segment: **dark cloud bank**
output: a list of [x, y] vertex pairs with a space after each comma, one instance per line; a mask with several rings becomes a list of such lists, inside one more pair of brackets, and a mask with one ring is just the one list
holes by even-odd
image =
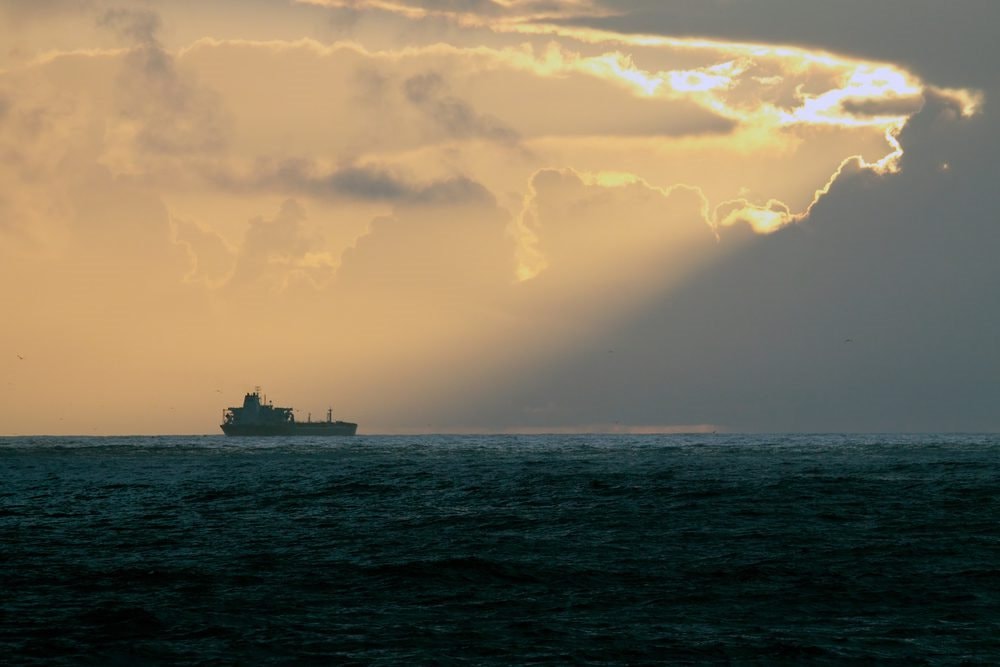
[[[1000, 127], [994, 115], [962, 120], [946, 101], [931, 98], [901, 137], [907, 149], [900, 174], [883, 177], [867, 171], [845, 172], [805, 223], [747, 243], [744, 249], [696, 275], [683, 288], [664, 292], [640, 314], [611, 328], [604, 337], [533, 372], [500, 398], [462, 407], [479, 411], [482, 422], [509, 423], [509, 416], [496, 411], [499, 403], [522, 409], [523, 423], [551, 426], [555, 423], [719, 424], [732, 429], [763, 431], [995, 431], [1000, 429], [1000, 348], [996, 343], [1000, 322], [1000, 266], [995, 257], [1000, 244], [1000, 222], [993, 193], [997, 179], [996, 156]], [[532, 417], [539, 405], [565, 406], [564, 410]], [[750, 231], [734, 228], [722, 237], [723, 246]]]
[[773, 43], [798, 44], [907, 64], [937, 85], [982, 86], [999, 78], [994, 64], [1000, 60], [1000, 42], [995, 38], [1000, 21], [1000, 3], [991, 0], [839, 0], [832, 2], [821, 0], [698, 0], [600, 0], [600, 4], [619, 15], [605, 18], [583, 17], [565, 22], [633, 33], [650, 33], [684, 37], [695, 36]]

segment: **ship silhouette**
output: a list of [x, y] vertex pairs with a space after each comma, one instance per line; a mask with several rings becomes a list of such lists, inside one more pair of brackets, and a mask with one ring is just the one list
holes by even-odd
[[276, 407], [261, 396], [260, 387], [245, 395], [242, 407], [228, 407], [223, 414], [223, 422], [220, 426], [226, 436], [354, 436], [357, 429], [357, 423], [333, 420], [332, 409], [327, 411], [326, 421], [314, 422], [310, 419], [304, 422], [296, 421], [293, 408]]

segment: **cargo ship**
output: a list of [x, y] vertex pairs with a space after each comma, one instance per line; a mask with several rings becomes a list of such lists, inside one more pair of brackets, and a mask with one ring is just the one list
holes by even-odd
[[326, 421], [313, 422], [310, 417], [306, 422], [296, 421], [293, 408], [277, 407], [262, 397], [259, 387], [245, 395], [242, 407], [231, 407], [224, 410], [221, 428], [227, 436], [352, 436], [356, 434], [358, 424], [344, 421], [334, 421], [332, 417], [332, 409], [328, 410]]

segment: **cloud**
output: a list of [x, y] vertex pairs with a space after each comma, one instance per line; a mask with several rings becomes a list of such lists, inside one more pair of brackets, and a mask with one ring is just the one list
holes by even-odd
[[158, 49], [162, 49], [158, 36], [162, 26], [160, 16], [154, 11], [147, 9], [129, 9], [117, 8], [107, 10], [98, 17], [97, 21], [98, 25], [112, 28], [129, 41], [138, 44]]
[[473, 26], [494, 25], [501, 23], [515, 24], [549, 20], [580, 15], [603, 15], [609, 12], [600, 10], [598, 4], [590, 0], [373, 0], [299, 0], [304, 4], [312, 4], [337, 9], [346, 9], [354, 11], [378, 11], [396, 14], [415, 19], [422, 19], [430, 17], [444, 17], [465, 25]]
[[604, 16], [579, 15], [562, 21], [561, 25], [593, 28], [626, 35], [658, 35], [684, 38], [693, 36], [724, 41], [798, 45], [815, 50], [825, 50], [874, 60], [901, 63], [936, 83], [961, 86], [985, 87], [997, 79], [994, 73], [982, 63], [997, 61], [1000, 56], [993, 26], [1000, 20], [1000, 6], [989, 0], [958, 0], [946, 3], [935, 0], [884, 0], [875, 4], [864, 0], [844, 0], [834, 3], [802, 2], [798, 0], [758, 0], [753, 3], [709, 0], [693, 4], [684, 0], [597, 0]]
[[229, 118], [218, 96], [178, 70], [174, 57], [160, 42], [161, 18], [156, 12], [146, 9], [109, 9], [97, 18], [97, 25], [113, 31], [133, 47], [126, 53], [118, 87], [119, 122], [117, 137], [149, 153], [170, 155], [219, 151], [228, 141]]
[[430, 72], [409, 78], [402, 84], [406, 98], [412, 103], [425, 112], [428, 118], [444, 132], [446, 136], [459, 139], [474, 138], [482, 138], [504, 144], [515, 144], [518, 139], [518, 134], [491, 115], [478, 113], [466, 102], [448, 93], [447, 86], [439, 73]]
[[219, 234], [194, 223], [176, 219], [172, 220], [175, 241], [186, 249], [190, 262], [190, 269], [184, 279], [190, 282], [199, 283], [211, 288], [220, 287], [230, 278], [235, 267], [237, 253], [229, 247]]
[[0, 11], [15, 21], [34, 20], [44, 20], [54, 15], [67, 14], [76, 14], [87, 11], [93, 8], [95, 4], [94, 0], [33, 0], [29, 2], [22, 0], [0, 0]]
[[259, 216], [249, 221], [232, 275], [227, 284], [231, 288], [245, 291], [249, 294], [259, 291], [278, 293], [295, 284], [317, 287], [322, 286], [332, 278], [334, 271], [333, 259], [320, 250], [321, 245], [318, 239], [312, 238], [304, 231], [302, 224], [306, 217], [305, 209], [292, 198], [284, 201], [276, 215], [268, 220]]
[[[312, 185], [324, 191], [351, 198], [386, 201], [418, 205], [427, 204], [458, 204], [466, 202], [492, 202], [493, 197], [482, 185], [466, 177], [457, 177], [426, 183], [411, 183], [388, 171], [370, 167], [347, 167], [322, 177]], [[308, 180], [304, 184], [308, 187]]]
[[168, 212], [160, 199], [153, 193], [124, 179], [115, 178], [99, 165], [78, 164], [66, 164], [63, 183], [71, 190], [67, 200], [72, 203], [71, 238], [68, 250], [71, 256], [85, 257], [87, 261], [104, 261], [110, 274], [120, 270], [131, 275], [131, 280], [176, 282], [183, 272], [183, 260], [179, 250], [172, 241]]
[[918, 95], [902, 98], [866, 99], [856, 99], [846, 98], [841, 103], [841, 109], [853, 115], [873, 117], [899, 117], [904, 116], [908, 117], [918, 112], [923, 105], [923, 97]]
[[[1000, 323], [1000, 307], [993, 293], [1000, 278], [994, 252], [1000, 241], [991, 186], [998, 134], [996, 118], [964, 118], [954, 101], [932, 95], [899, 137], [908, 148], [896, 173], [879, 174], [865, 169], [844, 170], [806, 220], [767, 236], [742, 235], [738, 248], [727, 247], [732, 239], [722, 236], [720, 260], [704, 264], [690, 279], [665, 290], [631, 317], [622, 317], [590, 342], [514, 381], [498, 402], [515, 396], [526, 405], [557, 402], [567, 423], [611, 422], [634, 423], [717, 423], [736, 430], [881, 431], [996, 430], [1000, 357], [992, 337]], [[495, 419], [499, 413], [481, 405], [480, 419]]]
[[[427, 0], [301, 0], [305, 3], [335, 8], [349, 7], [354, 12], [388, 12], [412, 19], [444, 17], [462, 25], [531, 34], [555, 34], [582, 39], [601, 39], [650, 43], [655, 36], [701, 41], [801, 45], [808, 49], [850, 54], [873, 60], [906, 63], [938, 82], [949, 81], [959, 85], [984, 87], [990, 75], [980, 65], [998, 52], [991, 28], [1000, 18], [1000, 9], [988, 0], [959, 0], [948, 5], [937, 0], [887, 0], [874, 5], [863, 0], [845, 0], [834, 5], [806, 3], [795, 0], [762, 0], [753, 3], [709, 0], [694, 5], [683, 0], [570, 0], [491, 2], [439, 2]], [[939, 44], [948, 41], [947, 49], [925, 48], [929, 44]], [[963, 35], [961, 40], [948, 39], [953, 35]]]
[[[0, 226], [4, 299], [16, 334], [52, 349], [51, 376], [79, 390], [98, 377], [123, 413], [143, 414], [131, 391], [136, 378], [154, 377], [174, 392], [207, 372], [252, 383], [267, 375], [332, 395], [339, 384], [365, 424], [467, 424], [532, 429], [617, 424], [723, 424], [732, 428], [874, 428], [891, 425], [990, 425], [997, 363], [989, 333], [996, 330], [993, 204], [997, 128], [990, 105], [976, 107], [975, 91], [943, 87], [990, 76], [983, 67], [931, 87], [906, 58], [883, 63], [844, 35], [825, 38], [832, 51], [816, 49], [780, 24], [760, 31], [779, 38], [730, 40], [747, 3], [385, 2], [346, 2], [361, 16], [353, 35], [365, 44], [327, 44], [296, 38], [317, 10], [267, 2], [267, 14], [234, 19], [221, 4], [208, 15], [195, 3], [93, 5], [75, 33], [68, 13], [54, 26], [33, 21], [18, 43], [26, 55], [0, 72]], [[713, 20], [714, 40], [681, 29]], [[182, 428], [206, 431], [213, 423], [193, 415]], [[688, 12], [676, 24], [657, 23], [672, 10]], [[899, 28], [885, 39], [903, 54]], [[204, 396], [192, 400], [191, 415], [205, 411]]]
[[768, 233], [773, 232], [795, 221], [796, 217], [785, 203], [777, 200], [770, 200], [765, 204], [756, 204], [745, 199], [737, 199], [719, 204], [715, 209], [714, 218], [716, 226], [722, 228], [728, 227], [742, 223], [746, 224], [757, 233]]
[[271, 191], [286, 194], [300, 194], [323, 199], [353, 200], [415, 205], [458, 204], [477, 201], [492, 202], [493, 198], [487, 189], [472, 179], [460, 175], [435, 181], [416, 182], [393, 170], [372, 165], [354, 165], [325, 170], [313, 160], [299, 158], [280, 160], [258, 160], [250, 174], [246, 175], [229, 171], [220, 171], [213, 174], [212, 179], [224, 188], [240, 191]]
[[661, 190], [629, 175], [600, 174], [583, 176], [571, 170], [540, 170], [531, 181], [531, 195], [526, 202], [521, 219], [522, 259], [537, 254], [533, 267], [530, 259], [522, 264], [521, 277], [536, 275], [543, 270], [553, 275], [551, 279], [577, 285], [592, 281], [608, 285], [630, 280], [640, 284], [647, 279], [652, 266], [661, 279], [667, 273], [679, 275], [689, 260], [701, 253], [710, 252], [715, 243], [703, 196], [695, 188], [683, 187]]
[[462, 309], [486, 306], [514, 281], [514, 244], [507, 232], [510, 216], [487, 197], [455, 197], [447, 192], [444, 196], [427, 198], [420, 206], [398, 206], [391, 215], [375, 218], [366, 234], [360, 237], [344, 254], [337, 278], [338, 288], [353, 297], [374, 292], [387, 296], [399, 307], [415, 306], [428, 312], [436, 312], [440, 307], [455, 308], [459, 298], [459, 311], [448, 317], [459, 316]]
[[[821, 48], [810, 48], [801, 36], [819, 28], [828, 34], [827, 25], [815, 20], [815, 13], [787, 0], [763, 0], [776, 11], [764, 12], [745, 3], [734, 5], [725, 0], [711, 0], [698, 8], [672, 0], [660, 3], [600, 1], [508, 2], [496, 11], [485, 11], [482, 5], [395, 0], [350, 1], [354, 9], [386, 11], [416, 19], [432, 16], [447, 16], [465, 25], [487, 27], [498, 32], [552, 35], [567, 41], [607, 45], [617, 51], [573, 60], [562, 64], [631, 86], [647, 96], [685, 97], [730, 120], [826, 124], [877, 124], [885, 128], [915, 112], [911, 102], [920, 98], [922, 82], [904, 67], [883, 59], [856, 57], [857, 45], [850, 39], [832, 53], [829, 38], [815, 42]], [[648, 57], [651, 52], [677, 50], [715, 52], [723, 58], [700, 67], [659, 70], [637, 67], [631, 54], [622, 54], [623, 47]], [[830, 89], [814, 93], [800, 89], [783, 105], [761, 105], [761, 99], [780, 99], [773, 89], [788, 90], [786, 77], [839, 69]], [[895, 19], [909, 9], [901, 3], [899, 10], [883, 15], [881, 8], [827, 9], [833, 23], [861, 14]], [[785, 21], [777, 23], [770, 19], [779, 10], [782, 15], [802, 15], [802, 30], [790, 34]], [[965, 0], [984, 20], [1000, 18], [1000, 11], [985, 10], [980, 0]], [[970, 110], [975, 104], [975, 91], [956, 89], [952, 93], [967, 100]], [[875, 51], [896, 41], [880, 34], [872, 37]], [[978, 31], [982, 48], [993, 48], [990, 35]], [[341, 0], [316, 0], [316, 4], [343, 6]], [[777, 72], [760, 73], [775, 62], [783, 64]], [[746, 95], [755, 85], [758, 90], [747, 105]], [[864, 112], [879, 106], [885, 113], [875, 115]], [[879, 27], [891, 35], [891, 25]], [[955, 12], [946, 12], [953, 23]]]

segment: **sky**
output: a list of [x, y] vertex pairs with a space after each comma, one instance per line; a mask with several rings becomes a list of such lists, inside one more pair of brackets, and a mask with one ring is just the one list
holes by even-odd
[[0, 434], [218, 433], [222, 411], [258, 385], [274, 404], [357, 422], [361, 433], [996, 431], [1000, 428], [1000, 215], [995, 193], [1000, 177], [998, 2], [987, 0], [375, 0], [0, 0]]

